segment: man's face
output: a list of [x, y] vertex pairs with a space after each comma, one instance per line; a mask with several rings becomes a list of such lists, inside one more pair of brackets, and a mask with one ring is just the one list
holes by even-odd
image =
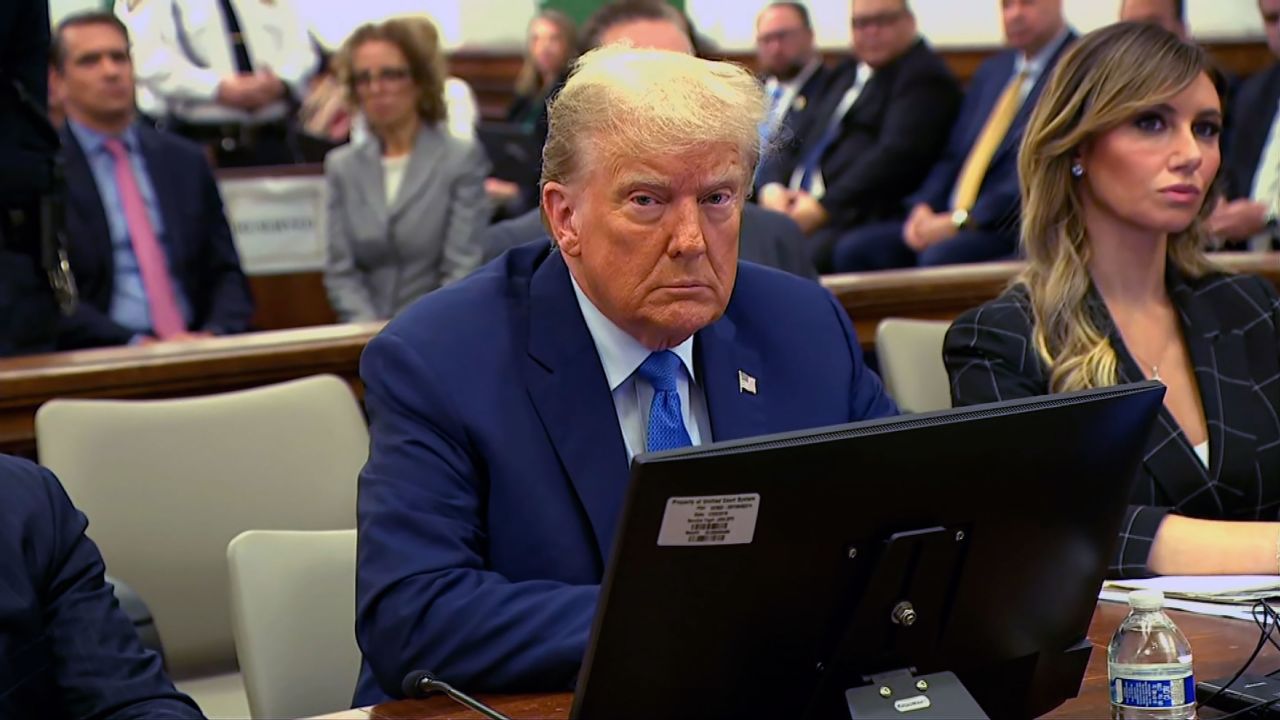
[[1134, 22], [1154, 24], [1167, 30], [1177, 35], [1181, 38], [1185, 38], [1186, 29], [1182, 21], [1178, 19], [1176, 5], [1179, 0], [1123, 0], [1119, 19], [1123, 22]]
[[757, 19], [756, 38], [759, 68], [765, 74], [787, 81], [795, 77], [814, 56], [814, 35], [803, 23], [801, 16], [795, 9], [785, 6], [773, 6], [765, 9]]
[[1268, 45], [1273, 55], [1280, 58], [1280, 0], [1259, 0], [1259, 6], [1266, 33]]
[[62, 68], [56, 68], [52, 76], [56, 86], [56, 92], [68, 115], [75, 119], [81, 117], [91, 120], [113, 122], [132, 115], [134, 106], [134, 74], [126, 38], [116, 27], [105, 23], [71, 26], [62, 30], [66, 53]]
[[578, 176], [566, 184], [546, 183], [542, 198], [561, 253], [583, 292], [605, 316], [652, 351], [674, 347], [720, 317], [727, 306], [736, 277], [740, 220], [749, 177], [738, 147], [728, 144], [709, 144], [687, 151], [662, 155], [637, 156], [626, 149], [591, 148]]
[[1064, 26], [1064, 18], [1062, 12], [1062, 0], [1001, 0], [1001, 15], [1007, 44], [1026, 55], [1033, 56], [1045, 47], [1057, 36]]
[[916, 25], [914, 17], [905, 7], [902, 0], [853, 0], [851, 21], [853, 48], [859, 59], [873, 68], [883, 67], [893, 62], [910, 48], [916, 37]]

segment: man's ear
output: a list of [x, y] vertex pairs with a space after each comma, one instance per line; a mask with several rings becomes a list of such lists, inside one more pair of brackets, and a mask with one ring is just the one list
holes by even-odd
[[563, 254], [575, 257], [580, 254], [580, 235], [578, 225], [578, 204], [582, 201], [570, 188], [557, 182], [550, 181], [543, 184], [541, 197], [542, 205], [553, 239]]

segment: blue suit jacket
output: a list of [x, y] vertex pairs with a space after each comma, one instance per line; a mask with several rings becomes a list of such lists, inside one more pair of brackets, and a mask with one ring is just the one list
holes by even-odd
[[[193, 314], [190, 330], [226, 334], [247, 331], [254, 306], [236, 251], [213, 174], [200, 147], [178, 136], [160, 133], [139, 122], [137, 129], [141, 152], [156, 193], [165, 228], [163, 239], [171, 273], [185, 289]], [[115, 273], [110, 230], [97, 185], [83, 150], [72, 133], [64, 127], [62, 132], [67, 190], [66, 228], [69, 258], [82, 298], [76, 313], [62, 320], [58, 344], [62, 349], [126, 344], [135, 333], [115, 323], [109, 316]]]
[[114, 718], [203, 718], [190, 699], [178, 692], [164, 674], [159, 656], [144, 648], [104, 579], [104, 565], [96, 546], [85, 536], [86, 518], [74, 508], [53, 474], [23, 460], [0, 455], [0, 718]]
[[[924, 183], [906, 202], [908, 209], [918, 203], [925, 203], [938, 213], [951, 209], [951, 198], [964, 164], [998, 99], [1014, 73], [1018, 51], [1007, 50], [990, 58], [981, 65], [971, 80], [942, 157], [931, 169]], [[982, 182], [977, 200], [970, 212], [970, 221], [985, 230], [1016, 232], [1020, 209], [1020, 192], [1017, 164], [1018, 150], [1030, 115], [1058, 60], [1076, 38], [1073, 32], [1056, 52], [1038, 78], [993, 157]]]
[[[354, 703], [362, 705], [400, 694], [400, 681], [411, 669], [428, 669], [466, 689], [481, 691], [562, 690], [570, 687], [585, 651], [601, 579], [628, 483], [627, 454], [604, 371], [578, 305], [563, 258], [543, 241], [511, 250], [466, 279], [428, 295], [397, 317], [367, 348], [360, 364], [371, 425], [371, 454], [359, 480], [356, 634], [366, 661]], [[705, 392], [713, 439], [720, 441], [896, 414], [876, 375], [865, 366], [849, 319], [831, 294], [813, 282], [748, 263], [740, 263], [735, 289], [723, 318], [695, 334], [695, 372]], [[758, 395], [739, 392], [739, 369], [758, 379]]]

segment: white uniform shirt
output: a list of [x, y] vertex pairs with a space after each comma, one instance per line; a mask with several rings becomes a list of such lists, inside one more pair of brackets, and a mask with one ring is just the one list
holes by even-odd
[[[141, 110], [156, 117], [170, 113], [182, 120], [197, 124], [258, 124], [283, 120], [290, 109], [283, 99], [251, 113], [216, 103], [217, 87], [222, 79], [237, 72], [230, 36], [220, 0], [115, 0], [115, 14], [130, 28], [133, 59], [139, 90], [138, 103]], [[292, 0], [231, 0], [254, 71], [271, 69], [298, 99], [305, 97], [307, 84], [320, 60]]]

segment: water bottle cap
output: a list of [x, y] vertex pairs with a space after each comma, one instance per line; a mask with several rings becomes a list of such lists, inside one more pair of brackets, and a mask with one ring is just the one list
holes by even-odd
[[1136, 590], [1129, 593], [1128, 598], [1130, 606], [1136, 610], [1158, 610], [1162, 608], [1165, 600], [1163, 592], [1159, 590], [1143, 589], [1145, 590]]

